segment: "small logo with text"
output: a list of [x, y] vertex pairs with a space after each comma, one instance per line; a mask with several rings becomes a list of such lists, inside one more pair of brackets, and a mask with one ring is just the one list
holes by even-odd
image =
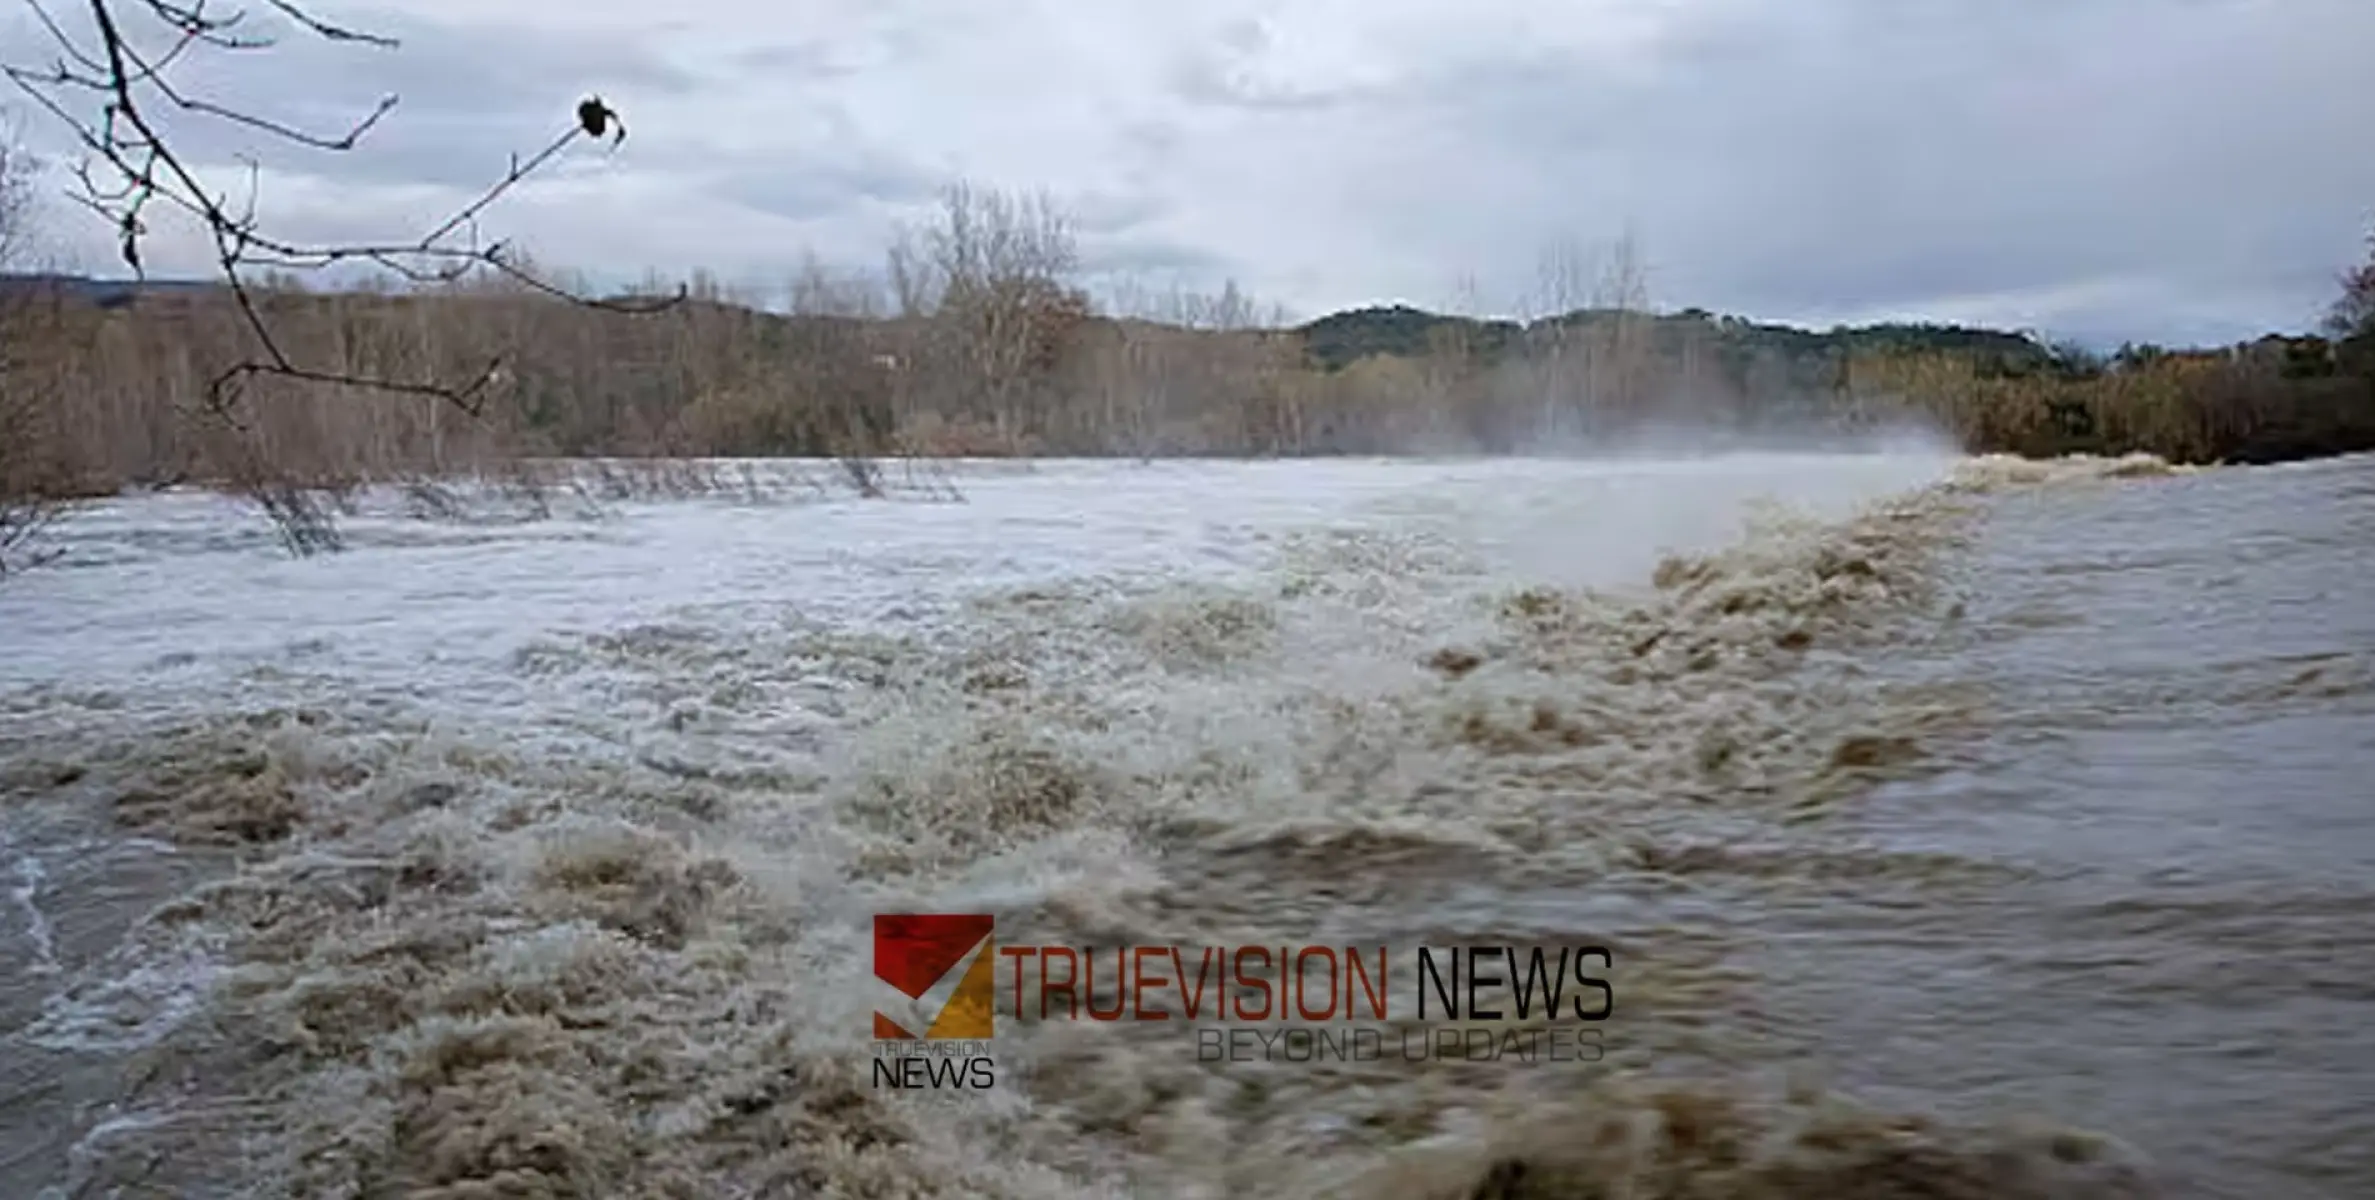
[[876, 1046], [875, 1087], [987, 1089], [995, 1084], [988, 1042], [993, 1033], [994, 917], [986, 914], [878, 914], [874, 920], [874, 973], [881, 985], [871, 1025]]

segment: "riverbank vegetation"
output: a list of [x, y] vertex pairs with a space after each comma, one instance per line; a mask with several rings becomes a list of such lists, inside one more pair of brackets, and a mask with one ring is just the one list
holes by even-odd
[[123, 285], [66, 276], [11, 275], [0, 292], [5, 368], [0, 385], [0, 486], [18, 498], [89, 495], [186, 482], [250, 485], [257, 470], [304, 488], [469, 471], [548, 456], [1295, 456], [1421, 453], [1587, 453], [1661, 437], [1690, 447], [1805, 439], [1918, 425], [1945, 431], [1968, 449], [2033, 455], [2153, 453], [2178, 462], [2270, 461], [2375, 448], [2375, 264], [2349, 272], [2326, 330], [2213, 349], [2134, 347], [2095, 355], [2010, 332], [1931, 325], [1883, 325], [1811, 331], [1691, 310], [1655, 312], [1623, 247], [1601, 271], [1547, 271], [1541, 317], [1493, 319], [1375, 307], [1291, 325], [1229, 286], [1210, 296], [1149, 289], [1084, 290], [1067, 218], [1043, 199], [958, 187], [869, 274], [806, 267], [775, 296], [739, 294], [696, 276], [686, 302], [637, 316], [558, 299], [499, 274], [438, 286], [322, 288], [294, 275], [257, 280], [250, 290], [283, 351], [332, 377], [444, 377], [501, 365], [470, 413], [442, 400], [268, 377], [242, 391], [236, 425], [193, 420], [213, 378], [258, 350], [253, 323], [228, 289], [206, 281]]

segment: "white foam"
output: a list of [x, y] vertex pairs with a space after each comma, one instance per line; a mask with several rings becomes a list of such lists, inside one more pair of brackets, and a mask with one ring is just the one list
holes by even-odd
[[181, 942], [165, 948], [131, 946], [100, 961], [68, 988], [45, 999], [42, 1013], [18, 1035], [28, 1044], [48, 1049], [89, 1053], [123, 1053], [156, 1045], [204, 1007], [207, 997], [225, 973], [218, 954], [195, 942]]
[[[1494, 607], [1518, 589], [1643, 586], [1662, 555], [1726, 547], [1768, 500], [1822, 518], [1944, 476], [1942, 456], [1735, 455], [1684, 461], [1061, 463], [961, 479], [968, 503], [822, 502], [759, 508], [702, 501], [624, 506], [591, 537], [570, 522], [417, 535], [402, 518], [365, 516], [347, 554], [294, 563], [223, 529], [224, 511], [186, 495], [120, 502], [96, 525], [123, 550], [0, 589], [0, 684], [110, 687], [213, 727], [157, 753], [199, 767], [263, 742], [268, 771], [173, 795], [190, 806], [279, 799], [284, 786], [306, 811], [294, 846], [195, 916], [271, 946], [244, 1004], [331, 1043], [368, 1042], [377, 1072], [472, 1045], [527, 1052], [543, 1037], [651, 1038], [652, 1052], [706, 1064], [666, 1124], [685, 1139], [788, 1063], [827, 1083], [864, 1044], [863, 919], [882, 903], [967, 899], [1128, 926], [1133, 892], [1161, 885], [1161, 831], [1184, 826], [1216, 854], [1562, 853], [1568, 869], [1622, 849], [1611, 830], [1650, 829], [1702, 726], [1725, 721], [1776, 745], [1799, 714], [1799, 698], [1753, 696], [1753, 671], [1624, 688], [1601, 678], [1636, 657], [1622, 606], [1568, 593], [1573, 624], [1534, 637]], [[152, 1044], [209, 1001], [223, 968], [204, 943], [163, 940], [102, 964], [52, 1003], [29, 1035], [43, 1045], [112, 1051]], [[567, 1129], [592, 1169], [612, 1170], [601, 1078], [543, 1076], [517, 1119]], [[1794, 541], [1732, 560], [1710, 588], [1812, 610], [1813, 573]], [[616, 1024], [540, 1030], [533, 1015], [426, 1007], [478, 993], [546, 1003], [577, 987], [616, 989]], [[287, 1117], [314, 1138], [383, 1137], [324, 1074], [286, 1082]], [[1652, 613], [1712, 645], [1726, 629], [1725, 595], [1673, 595]], [[295, 701], [335, 709], [335, 724], [269, 736], [225, 711]], [[1448, 688], [1424, 660], [1469, 637], [1502, 641], [1474, 687]], [[1592, 723], [1609, 744], [1556, 743], [1531, 708], [1538, 679], [1566, 689], [1555, 721]], [[1300, 910], [1244, 897], [1295, 928], [1341, 903], [1315, 891]], [[744, 888], [704, 931], [720, 887], [710, 854], [730, 859]], [[1175, 1069], [1154, 1055], [1117, 1064], [1115, 1087]], [[958, 1145], [917, 1140], [910, 1152], [981, 1154], [996, 1130]], [[1552, 803], [1553, 786], [1590, 788], [1603, 811]], [[370, 1019], [345, 1022], [302, 1006], [345, 998]], [[461, 1107], [454, 1110], [457, 1171], [475, 1162]], [[1163, 1115], [1187, 1135], [1204, 1101], [1190, 1098]], [[766, 1012], [746, 1025], [709, 1021], [710, 1011]], [[1514, 738], [1518, 751], [1481, 750], [1462, 739]], [[400, 1086], [368, 1071], [356, 1088]]]
[[[36, 974], [55, 974], [58, 970], [54, 933], [46, 913], [40, 903], [42, 889], [46, 879], [46, 870], [38, 856], [30, 852], [17, 853], [11, 863], [10, 901], [20, 913], [24, 924], [24, 935], [32, 945], [33, 953], [28, 969]], [[0, 857], [13, 850], [12, 841], [6, 828], [0, 828]]]

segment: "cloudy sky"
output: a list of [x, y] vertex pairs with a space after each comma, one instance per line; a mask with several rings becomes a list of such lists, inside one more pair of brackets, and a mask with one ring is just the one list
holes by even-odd
[[[997, 188], [1044, 188], [1075, 216], [1092, 281], [1211, 287], [1227, 278], [1304, 316], [1386, 301], [1504, 313], [1540, 306], [1544, 259], [1561, 246], [1600, 249], [1631, 232], [1656, 302], [1807, 323], [1898, 317], [1984, 322], [2101, 342], [2226, 340], [2313, 322], [2375, 215], [2375, 3], [2364, 0], [714, 0], [319, 0], [318, 14], [401, 38], [395, 51], [291, 39], [270, 53], [184, 62], [184, 87], [326, 131], [393, 90], [403, 101], [369, 142], [351, 154], [297, 152], [218, 126], [182, 125], [188, 154], [226, 167], [247, 151], [263, 158], [263, 206], [278, 229], [305, 237], [387, 237], [424, 226], [562, 127], [579, 96], [596, 90], [627, 116], [632, 136], [614, 153], [583, 145], [560, 172], [507, 198], [485, 225], [550, 260], [614, 279], [707, 267], [728, 280], [770, 286], [812, 252], [832, 264], [874, 265], [896, 224], [928, 215], [938, 188], [959, 177]], [[86, 267], [109, 270], [108, 232], [92, 218], [53, 204], [51, 246]], [[20, 12], [0, 29], [11, 62], [47, 62], [43, 34]], [[150, 252], [155, 269], [201, 271], [205, 259], [166, 230]], [[29, 111], [22, 122], [43, 149], [60, 149], [53, 121]]]

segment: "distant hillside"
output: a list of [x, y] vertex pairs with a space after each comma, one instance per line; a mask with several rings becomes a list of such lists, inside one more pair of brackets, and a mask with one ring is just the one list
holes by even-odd
[[[273, 292], [262, 305], [280, 347], [311, 369], [367, 379], [470, 380], [500, 359], [499, 403], [468, 424], [441, 420], [442, 406], [404, 401], [353, 405], [346, 394], [260, 380], [242, 399], [293, 477], [345, 478], [549, 456], [1133, 455], [1315, 456], [1582, 450], [1656, 428], [1693, 428], [1715, 445], [1725, 439], [1822, 435], [1914, 422], [1943, 429], [1968, 449], [2034, 454], [2148, 452], [2186, 461], [2262, 461], [2375, 448], [2375, 332], [2342, 339], [2292, 338], [2188, 353], [2135, 347], [2107, 357], [2057, 349], [2021, 333], [1920, 323], [1812, 330], [1693, 311], [1659, 314], [1586, 309], [1531, 323], [1456, 317], [1395, 305], [1337, 313], [1292, 330], [1247, 333], [1088, 317], [1070, 293], [992, 314], [962, 308], [907, 320], [792, 316], [701, 297], [650, 318], [621, 318], [493, 286], [392, 295]], [[243, 471], [183, 415], [252, 342], [218, 283], [188, 280], [126, 281], [52, 275], [0, 279], [0, 296], [44, 296], [40, 305], [7, 305], [11, 394], [23, 427], [0, 405], [0, 443], [41, 464], [47, 488], [84, 495], [133, 484]]]
[[[1692, 342], [1721, 361], [1745, 361], [1765, 352], [1788, 360], [1831, 359], [1851, 353], [1949, 352], [1971, 356], [2012, 374], [2053, 362], [2055, 352], [2029, 337], [2012, 332], [1938, 324], [1879, 324], [1818, 331], [1691, 310], [1649, 316], [1652, 345], [1669, 354]], [[1299, 327], [1313, 366], [1334, 371], [1371, 355], [1417, 356], [1448, 340], [1487, 360], [1500, 359], [1529, 329], [1510, 320], [1484, 320], [1431, 313], [1405, 306], [1361, 308], [1333, 314]], [[1585, 328], [1624, 316], [1617, 311], [1586, 309], [1536, 322], [1533, 327], [1558, 326]]]
[[[2014, 332], [1938, 324], [1886, 324], [1836, 327], [1821, 331], [1688, 309], [1650, 317], [1654, 346], [1671, 354], [1690, 341], [1722, 361], [1744, 362], [1764, 352], [1795, 361], [1830, 359], [1848, 352], [1953, 352], [1999, 363], [2013, 373], [2051, 363], [2054, 352], [2029, 337]], [[1494, 362], [1510, 351], [1529, 327], [1514, 321], [1452, 316], [1399, 305], [1353, 309], [1325, 316], [1297, 327], [1312, 366], [1335, 371], [1372, 354], [1411, 357], [1426, 354], [1438, 339], [1456, 340], [1479, 358]], [[62, 293], [107, 309], [126, 306], [145, 296], [184, 297], [218, 290], [221, 285], [213, 279], [103, 279], [67, 274], [0, 275], [0, 295], [40, 292]], [[1549, 326], [1587, 327], [1620, 316], [1612, 310], [1585, 309], [1532, 323], [1536, 330]]]
[[209, 293], [220, 289], [220, 284], [212, 280], [162, 279], [142, 280], [101, 279], [69, 274], [0, 274], [0, 297], [18, 297], [38, 295], [59, 295], [111, 309], [124, 307], [145, 296], [185, 296]]

